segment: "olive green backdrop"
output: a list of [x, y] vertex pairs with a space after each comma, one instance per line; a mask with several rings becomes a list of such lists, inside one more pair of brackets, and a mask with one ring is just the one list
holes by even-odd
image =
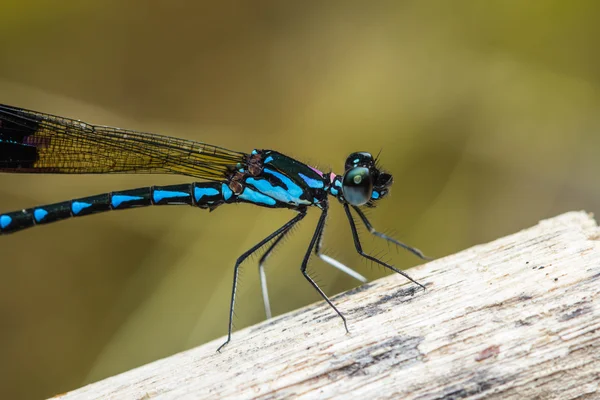
[[[98, 123], [172, 135], [246, 151], [270, 147], [324, 169], [340, 171], [350, 151], [381, 152], [381, 163], [395, 178], [391, 196], [370, 213], [374, 225], [438, 257], [505, 235], [567, 210], [596, 210], [600, 207], [599, 170], [600, 3], [596, 1], [432, 1], [338, 2], [230, 1], [209, 3], [194, 1], [3, 1], [0, 5], [0, 102]], [[35, 398], [54, 395], [198, 345], [225, 334], [233, 265], [237, 256], [293, 216], [290, 211], [238, 206], [225, 206], [212, 213], [188, 207], [158, 207], [103, 214], [42, 227], [0, 238], [0, 388], [3, 398]], [[0, 212], [105, 192], [148, 185], [187, 182], [183, 177], [147, 176], [45, 176], [0, 174]], [[317, 219], [314, 211], [270, 261], [268, 270], [274, 313], [281, 314], [320, 299], [297, 269]], [[326, 251], [374, 280], [387, 272], [364, 263], [355, 253], [344, 215], [334, 200], [325, 238]], [[238, 329], [264, 319], [255, 258], [244, 265], [236, 319]], [[331, 296], [358, 283], [315, 259], [310, 267]], [[404, 269], [420, 261], [368, 237], [363, 229], [364, 246], [371, 252], [385, 251], [387, 258]], [[326, 328], [338, 330], [343, 341], [342, 323]], [[234, 335], [230, 351], [242, 345]]]

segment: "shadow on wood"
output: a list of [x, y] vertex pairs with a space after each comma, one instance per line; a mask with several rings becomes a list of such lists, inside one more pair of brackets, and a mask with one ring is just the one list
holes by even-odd
[[392, 275], [337, 296], [332, 299], [348, 319], [351, 334], [346, 335], [341, 321], [324, 301], [234, 333], [232, 342], [219, 354], [215, 351], [224, 338], [61, 395], [61, 399], [92, 398], [277, 398], [345, 398], [446, 399], [482, 398], [513, 399], [537, 398], [544, 399], [597, 398], [600, 378], [600, 232], [593, 218], [584, 212], [572, 212], [541, 222], [536, 226], [486, 244], [477, 246], [412, 269], [410, 275], [427, 286], [427, 291], [418, 290], [399, 275]]

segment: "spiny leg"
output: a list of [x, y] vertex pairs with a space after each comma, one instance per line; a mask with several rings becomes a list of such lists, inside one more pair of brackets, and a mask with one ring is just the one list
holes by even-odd
[[321, 296], [334, 310], [342, 319], [347, 333], [349, 332], [346, 319], [343, 315], [335, 306], [321, 289], [316, 283], [309, 275], [307, 271], [308, 262], [310, 258], [312, 251], [316, 244], [320, 241], [322, 232], [324, 227], [327, 214], [327, 208], [324, 208], [320, 217], [315, 231], [313, 235], [310, 243], [302, 263], [301, 267], [301, 271], [304, 276], [309, 282], [317, 291]]
[[281, 241], [286, 234], [290, 231], [291, 227], [290, 227], [279, 235], [279, 236], [271, 245], [265, 252], [261, 257], [259, 261], [259, 275], [266, 317], [268, 319], [272, 318], [269, 298], [264, 265], [266, 260], [270, 255], [274, 249]]
[[227, 340], [216, 350], [219, 352], [226, 345], [230, 342], [231, 338], [236, 291], [239, 268], [242, 262], [248, 257], [267, 243], [274, 238], [290, 229], [294, 225], [304, 218], [306, 215], [306, 209], [301, 209], [299, 214], [285, 224], [274, 232], [269, 235], [239, 257], [236, 262], [234, 268], [234, 273], [232, 293], [229, 316], [228, 335]]
[[322, 253], [322, 238], [324, 231], [325, 226], [323, 224], [323, 228], [319, 233], [314, 249], [316, 255], [321, 259], [332, 266], [338, 269], [352, 277], [364, 283], [365, 283], [369, 280], [360, 274], [337, 260], [327, 255]]
[[[266, 280], [265, 265], [266, 260], [270, 256], [274, 249], [291, 230], [291, 226], [290, 229], [283, 232], [278, 237], [265, 252], [261, 257], [259, 261], [259, 274], [266, 317], [268, 319], [272, 318], [267, 284]], [[322, 229], [315, 245], [315, 254], [324, 261], [352, 277], [364, 283], [368, 281], [365, 277], [333, 258], [322, 253], [321, 250], [321, 239], [324, 229]]]
[[365, 215], [356, 205], [352, 207], [359, 216], [371, 234], [381, 238], [394, 244], [404, 249], [409, 251], [417, 256], [422, 259], [427, 260], [432, 260], [432, 258], [424, 255], [419, 249], [412, 247], [401, 242], [389, 236], [375, 230]]
[[[357, 252], [362, 256], [381, 265], [394, 271], [400, 274], [421, 287], [425, 290], [425, 286], [424, 286], [410, 277], [409, 275], [402, 271], [385, 262], [365, 253], [362, 249], [358, 233], [356, 227], [355, 222], [350, 211], [348, 204], [343, 204], [344, 209], [346, 213], [350, 225], [355, 246]], [[366, 218], [362, 220], [367, 222]]]

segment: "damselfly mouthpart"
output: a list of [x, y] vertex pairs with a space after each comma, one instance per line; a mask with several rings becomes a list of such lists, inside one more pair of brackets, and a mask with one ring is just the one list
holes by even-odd
[[266, 316], [270, 319], [271, 313], [263, 263], [273, 250], [298, 222], [302, 220], [311, 206], [320, 210], [321, 214], [300, 268], [302, 274], [339, 316], [348, 332], [346, 319], [306, 271], [312, 251], [324, 261], [363, 282], [365, 278], [340, 262], [322, 253], [321, 242], [329, 205], [329, 196], [336, 198], [342, 205], [349, 222], [356, 250], [362, 256], [402, 275], [424, 289], [422, 285], [397, 268], [363, 251], [352, 212], [357, 214], [370, 233], [409, 251], [423, 259], [427, 259], [421, 251], [375, 230], [360, 207], [374, 207], [376, 203], [387, 195], [393, 180], [391, 175], [379, 169], [373, 156], [366, 152], [351, 153], [347, 158], [343, 175], [325, 173], [273, 150], [254, 150], [249, 153], [239, 152], [208, 144], [165, 136], [85, 123], [80, 121], [0, 104], [0, 172], [19, 173], [101, 174], [108, 173], [158, 173], [183, 175], [207, 181], [175, 185], [146, 187], [112, 192], [0, 214], [0, 234], [8, 234], [31, 227], [61, 220], [107, 211], [154, 205], [189, 205], [211, 210], [225, 204], [246, 203], [269, 208], [286, 208], [295, 211], [297, 215], [240, 256], [235, 263], [230, 308], [227, 340], [219, 347], [218, 352], [231, 340], [233, 317], [239, 268], [243, 261], [262, 247], [272, 242], [259, 261], [259, 271]]

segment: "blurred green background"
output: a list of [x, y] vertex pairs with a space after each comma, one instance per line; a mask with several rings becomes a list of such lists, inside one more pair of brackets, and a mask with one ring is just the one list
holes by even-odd
[[[600, 3], [596, 1], [430, 1], [336, 2], [226, 1], [213, 4], [193, 1], [3, 1], [0, 7], [0, 102], [98, 123], [198, 140], [248, 152], [254, 148], [272, 148], [324, 169], [341, 172], [346, 155], [354, 151], [381, 152], [381, 163], [395, 178], [391, 196], [370, 214], [375, 226], [438, 257], [508, 234], [568, 210], [597, 210], [600, 205], [599, 166]], [[0, 389], [4, 398], [35, 398], [54, 395], [195, 346], [225, 334], [233, 265], [237, 256], [293, 216], [290, 211], [261, 209], [243, 205], [222, 207], [213, 213], [187, 207], [158, 207], [103, 214], [25, 231], [0, 239]], [[187, 182], [186, 178], [162, 176], [46, 176], [0, 174], [0, 211], [7, 211], [105, 192], [149, 185]], [[269, 262], [270, 291], [276, 315], [320, 299], [297, 270], [317, 218], [314, 211]], [[387, 273], [362, 262], [354, 250], [344, 215], [334, 200], [325, 238], [326, 251], [374, 280]], [[244, 265], [235, 325], [240, 328], [264, 319], [255, 258]], [[357, 282], [315, 259], [310, 266], [329, 295], [354, 287]], [[421, 263], [417, 258], [392, 251], [388, 258], [403, 268]], [[376, 252], [388, 247], [363, 234], [366, 249]]]

